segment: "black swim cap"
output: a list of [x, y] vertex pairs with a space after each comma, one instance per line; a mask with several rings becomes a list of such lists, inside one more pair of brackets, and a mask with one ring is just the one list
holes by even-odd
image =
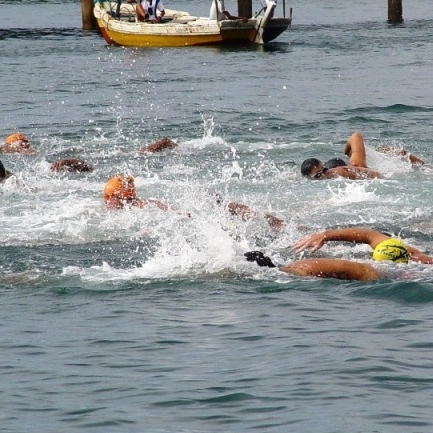
[[310, 176], [311, 173], [314, 168], [322, 164], [323, 163], [319, 160], [315, 158], [309, 158], [302, 163], [301, 168], [301, 174], [304, 176]]
[[0, 160], [0, 179], [6, 178], [6, 171], [2, 162]]
[[340, 158], [332, 158], [324, 163], [324, 167], [328, 169], [335, 168], [341, 166], [347, 166], [346, 162]]

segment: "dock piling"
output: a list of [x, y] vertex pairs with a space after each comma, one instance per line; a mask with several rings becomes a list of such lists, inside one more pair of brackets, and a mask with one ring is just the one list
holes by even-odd
[[98, 25], [95, 17], [93, 12], [93, 8], [94, 4], [93, 0], [81, 0], [82, 18], [82, 26], [83, 30], [98, 30]]
[[403, 13], [402, 0], [388, 0], [388, 22], [391, 23], [402, 23], [403, 21]]
[[253, 16], [252, 9], [252, 0], [238, 0], [238, 16], [244, 17], [248, 17], [249, 18]]

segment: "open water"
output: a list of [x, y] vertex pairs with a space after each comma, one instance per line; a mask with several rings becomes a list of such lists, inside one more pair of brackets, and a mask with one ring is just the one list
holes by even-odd
[[[290, 248], [297, 238], [324, 228], [360, 225], [399, 234], [410, 244], [433, 254], [433, 159], [432, 150], [433, 124], [433, 13], [430, 0], [404, 1], [404, 25], [387, 25], [387, 2], [344, 0], [293, 0], [293, 27], [269, 46], [136, 49], [108, 47], [98, 33], [81, 31], [81, 7], [78, 1], [2, 1], [0, 5], [0, 128], [3, 138], [16, 129], [28, 135], [38, 152], [37, 156], [1, 155], [2, 162], [17, 175], [0, 187], [0, 431], [9, 433], [38, 432], [292, 432], [329, 433], [394, 432], [429, 433], [433, 431], [433, 266], [420, 264], [398, 265], [379, 264], [391, 277], [377, 282], [356, 282], [294, 277], [244, 261], [244, 251], [261, 249], [280, 265], [297, 258]], [[340, 155], [346, 138], [357, 129], [365, 135], [369, 165], [385, 174], [383, 180], [310, 182], [300, 177], [299, 166], [306, 157], [329, 158]], [[135, 175], [139, 196], [156, 198], [191, 214], [191, 218], [158, 209], [107, 211], [102, 202], [102, 189], [107, 179], [120, 171]], [[51, 174], [49, 163], [66, 156], [82, 157], [96, 167], [92, 174]], [[328, 245], [314, 256], [346, 257], [371, 263], [368, 247], [336, 243]], [[215, 203], [214, 194], [252, 206], [259, 214], [247, 223], [231, 217]], [[376, 146], [403, 146], [428, 162], [421, 168], [375, 151]], [[180, 143], [174, 151], [148, 156], [136, 154], [139, 148], [165, 135]], [[210, 2], [195, 0], [166, 0], [166, 7], [207, 15]], [[283, 231], [271, 232], [261, 213], [270, 212], [287, 221]], [[234, 12], [235, 2], [225, 1]]]

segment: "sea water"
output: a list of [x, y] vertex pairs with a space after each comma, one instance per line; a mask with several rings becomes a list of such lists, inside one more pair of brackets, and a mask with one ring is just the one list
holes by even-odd
[[[0, 127], [3, 137], [18, 130], [26, 134], [38, 152], [35, 156], [1, 155], [0, 159], [15, 176], [0, 186], [0, 349], [0, 431], [5, 432], [303, 432], [432, 432], [433, 371], [432, 352], [433, 266], [415, 263], [396, 265], [372, 263], [368, 246], [332, 242], [313, 254], [296, 255], [290, 248], [299, 237], [328, 228], [362, 226], [394, 233], [424, 252], [433, 254], [432, 191], [433, 90], [431, 83], [433, 55], [431, 3], [426, 0], [404, 2], [404, 24], [388, 25], [386, 1], [292, 1], [285, 8], [293, 7], [293, 26], [269, 46], [135, 49], [107, 46], [98, 33], [81, 31], [81, 7], [78, 1], [1, 1], [0, 36]], [[295, 277], [245, 261], [245, 251], [261, 250], [279, 265], [303, 257], [340, 257], [377, 265], [391, 278], [370, 283]], [[348, 136], [357, 129], [365, 136], [369, 165], [383, 173], [383, 179], [363, 181], [308, 181], [299, 174], [303, 159], [340, 157]], [[119, 172], [135, 176], [139, 197], [161, 200], [176, 210], [167, 212], [154, 208], [108, 211], [102, 203], [102, 188], [109, 178]], [[92, 174], [52, 174], [49, 164], [63, 157], [81, 157], [94, 166]], [[138, 154], [140, 147], [166, 135], [180, 144], [175, 150], [152, 155]], [[211, 4], [196, 0], [165, 0], [166, 7], [206, 16]], [[386, 145], [406, 149], [427, 161], [422, 167], [375, 150]], [[229, 215], [224, 205], [231, 200], [248, 205], [257, 214], [247, 222]], [[262, 216], [268, 212], [286, 221], [282, 231], [272, 231]], [[228, 10], [236, 12], [236, 2], [225, 0]], [[216, 193], [225, 203], [217, 205]]]

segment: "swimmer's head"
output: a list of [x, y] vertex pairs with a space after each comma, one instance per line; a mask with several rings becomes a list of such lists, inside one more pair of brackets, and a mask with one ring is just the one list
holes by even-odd
[[135, 199], [136, 195], [135, 182], [133, 176], [117, 175], [109, 180], [106, 184], [104, 188], [103, 195], [104, 202], [107, 202], [114, 198], [122, 200], [128, 200]]
[[373, 252], [372, 258], [377, 261], [390, 260], [396, 263], [408, 263], [410, 256], [410, 254], [405, 244], [401, 240], [393, 238], [390, 238], [379, 243], [375, 248]]
[[24, 134], [18, 132], [16, 133], [10, 134], [5, 140], [5, 145], [12, 148], [17, 148], [28, 149], [31, 147], [30, 143], [28, 139]]
[[0, 180], [6, 178], [6, 171], [4, 166], [2, 162], [0, 160]]
[[67, 159], [62, 159], [55, 162], [50, 166], [51, 171], [62, 172], [72, 172], [76, 173], [83, 172], [88, 172], [93, 171], [93, 167], [89, 164], [83, 160], [76, 158], [65, 158]]
[[310, 158], [302, 162], [301, 169], [301, 173], [302, 175], [311, 179], [320, 179], [324, 173], [328, 170], [321, 161], [315, 158]]

